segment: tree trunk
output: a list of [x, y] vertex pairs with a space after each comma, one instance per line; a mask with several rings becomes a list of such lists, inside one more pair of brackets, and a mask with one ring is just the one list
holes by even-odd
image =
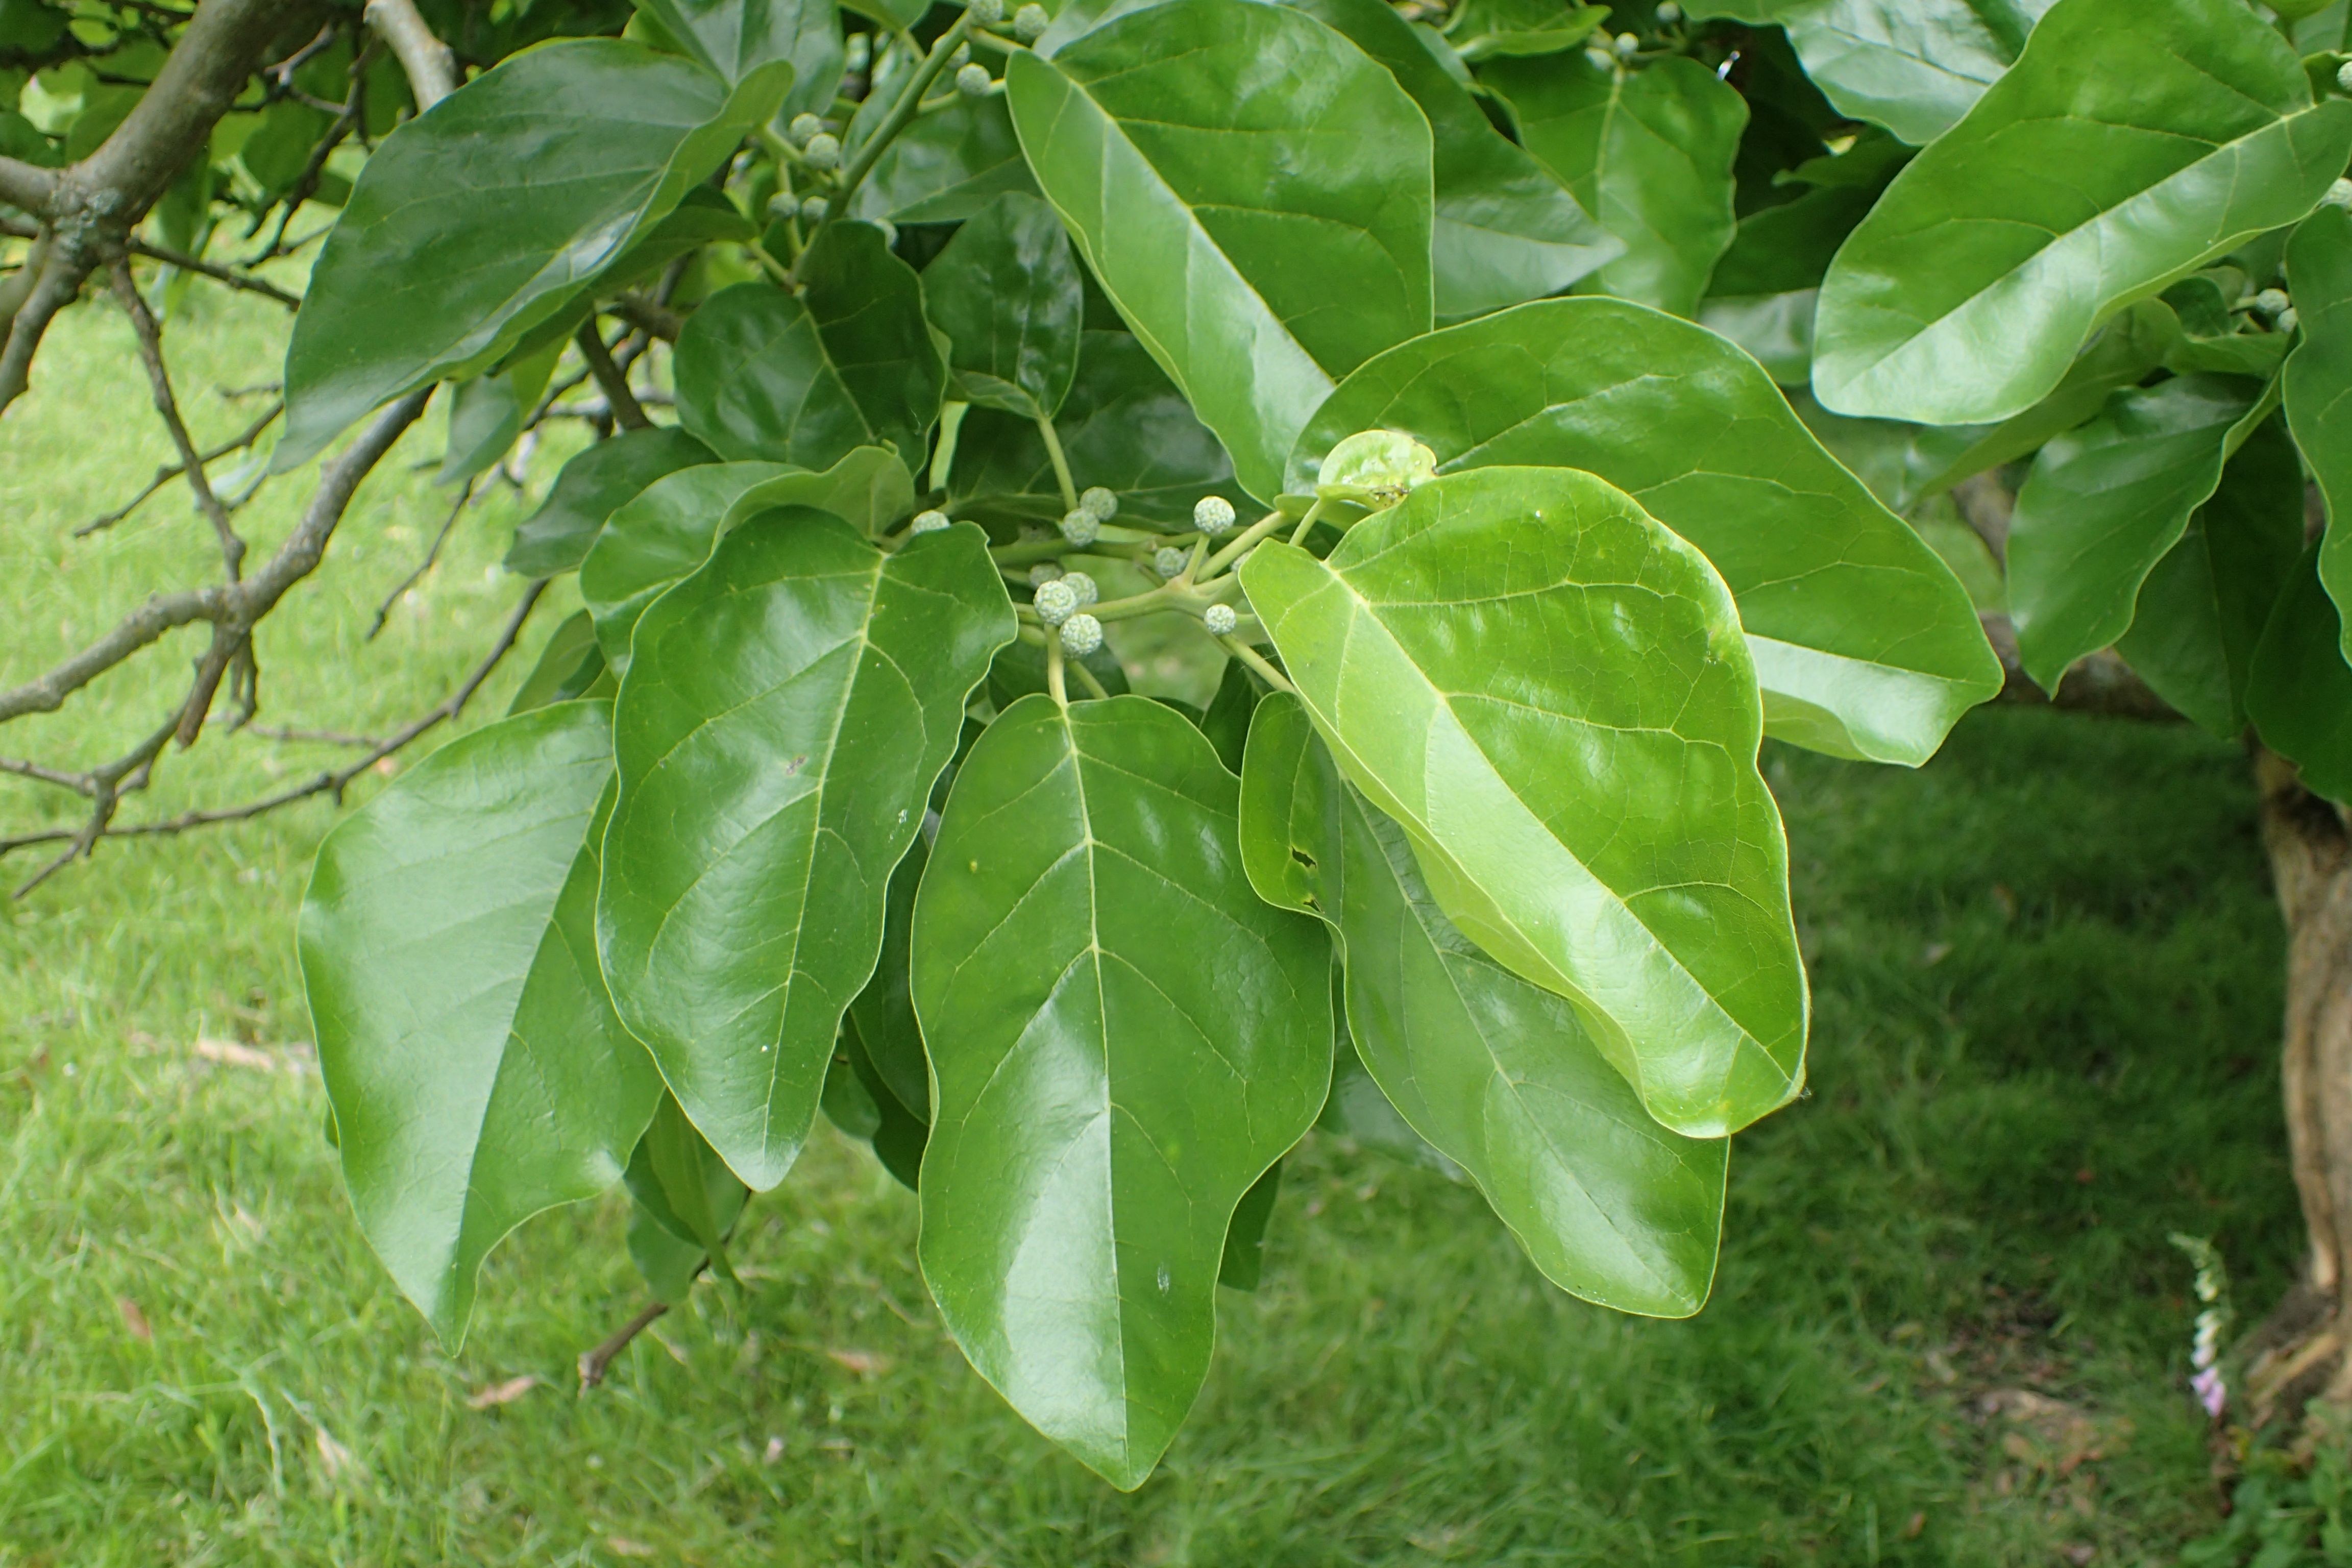
[[2304, 1279], [2249, 1341], [2248, 1413], [2256, 1426], [2281, 1415], [2292, 1420], [2314, 1396], [2352, 1404], [2352, 816], [2302, 788], [2292, 765], [2266, 751], [2256, 755], [2263, 837], [2289, 936], [2283, 1084], [2293, 1169], [2310, 1238]]

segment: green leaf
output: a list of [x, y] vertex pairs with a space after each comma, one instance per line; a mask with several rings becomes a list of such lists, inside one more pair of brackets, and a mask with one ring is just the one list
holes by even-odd
[[1693, 17], [1723, 17], [1784, 27], [1809, 77], [1843, 114], [1881, 125], [1914, 146], [1930, 142], [1960, 119], [2018, 58], [2036, 20], [2053, 0], [1696, 0], [1685, 8]]
[[1068, 394], [1079, 356], [1083, 297], [1080, 275], [1066, 233], [1051, 208], [1035, 196], [1003, 195], [963, 225], [923, 274], [922, 296], [930, 319], [949, 338], [951, 395], [981, 407], [997, 408], [1030, 420], [1053, 417]]
[[2317, 562], [2324, 544], [2316, 543], [2304, 552], [2272, 613], [2256, 652], [2245, 696], [2245, 706], [2264, 744], [2297, 763], [2305, 787], [2341, 805], [2352, 805], [2352, 668], [2342, 653], [2342, 617], [2318, 577]]
[[1549, 0], [1465, 0], [1448, 26], [1448, 37], [1464, 59], [1475, 62], [1496, 57], [1536, 57], [1556, 55], [1581, 44], [1610, 18], [1607, 6], [1563, 5]]
[[1255, 709], [1265, 690], [1247, 667], [1238, 659], [1227, 659], [1217, 690], [1198, 723], [1228, 770], [1237, 774], [1241, 773], [1248, 732]]
[[287, 417], [273, 465], [280, 472], [301, 465], [373, 406], [429, 383], [488, 367], [542, 318], [563, 307], [580, 283], [615, 259], [733, 150], [743, 135], [774, 113], [791, 77], [787, 65], [767, 67], [730, 89], [688, 62], [618, 39], [560, 40], [506, 59], [396, 132], [372, 154], [316, 266], [286, 354]]
[[875, 970], [866, 987], [851, 1004], [850, 1015], [861, 1054], [873, 1072], [878, 1089], [919, 1121], [928, 1123], [929, 1111], [927, 1058], [911, 988], [912, 922], [917, 892], [929, 859], [926, 839], [919, 832], [889, 879], [886, 892], [882, 940]]
[[916, 906], [915, 1000], [931, 1057], [937, 1103], [922, 1173], [920, 1263], [945, 1321], [974, 1367], [1038, 1428], [1123, 1490], [1146, 1479], [1199, 1392], [1214, 1341], [1214, 1289], [1231, 1218], [1248, 1188], [1307, 1130], [1325, 1098], [1332, 1048], [1328, 944], [1314, 921], [1263, 904], [1243, 876], [1235, 837], [1238, 784], [1194, 726], [1160, 703], [1129, 696], [1062, 707], [1037, 696], [1014, 703], [987, 729], [959, 772]]
[[[1343, 1016], [1339, 1019], [1331, 1091], [1317, 1124], [1319, 1130], [1399, 1161], [1435, 1172], [1458, 1184], [1473, 1184], [1463, 1168], [1433, 1148], [1404, 1121], [1365, 1068], [1354, 1047]], [[1342, 984], [1339, 973], [1335, 969], [1335, 984]]]
[[625, 432], [590, 447], [567, 461], [543, 503], [519, 526], [504, 563], [509, 571], [529, 577], [551, 576], [580, 566], [613, 513], [659, 479], [680, 469], [716, 462], [715, 454], [691, 437], [671, 426]]
[[2060, 0], [2035, 28], [2022, 57], [1961, 121], [1904, 170], [1847, 242], [1824, 280], [1816, 326], [1814, 392], [1833, 411], [1940, 425], [1999, 421], [2029, 408], [2057, 386], [2097, 323], [2260, 232], [2294, 222], [2314, 206], [2352, 155], [2352, 100], [2315, 102], [2294, 50], [2239, 0]]
[[[2295, 437], [2325, 500], [2328, 521], [2318, 557], [2318, 576], [2340, 611], [2352, 616], [2352, 212], [2333, 204], [2322, 206], [2300, 226], [2288, 247], [2287, 261], [2301, 336], [2282, 378], [2285, 410]], [[2352, 660], [2352, 630], [2346, 631], [2345, 658]]]
[[929, 786], [954, 752], [964, 701], [1014, 627], [1010, 604], [977, 527], [917, 535], [896, 554], [883, 552], [849, 524], [818, 513], [785, 511], [760, 514], [723, 537], [706, 565], [666, 593], [639, 620], [615, 714], [621, 796], [607, 837], [597, 929], [615, 1005], [632, 1031], [647, 1044], [688, 1116], [741, 1178], [761, 1190], [781, 1182], [804, 1140], [843, 1014], [875, 971], [889, 873], [919, 832]]
[[672, 1308], [687, 1300], [707, 1258], [701, 1247], [678, 1237], [640, 1205], [631, 1205], [626, 1233], [626, 1248], [654, 1300]]
[[1338, 378], [1381, 350], [1427, 331], [1432, 320], [1430, 140], [1425, 119], [1387, 72], [1327, 28], [1292, 11], [1235, 0], [1176, 0], [1120, 17], [1064, 47], [1051, 61], [1017, 52], [1006, 70], [1008, 99], [1033, 171], [1122, 316], [1222, 440], [1249, 493], [1270, 500], [1292, 438]]
[[1236, 1207], [1223, 1248], [1218, 1277], [1219, 1284], [1244, 1291], [1255, 1291], [1262, 1278], [1265, 1233], [1280, 1187], [1283, 1164], [1279, 1158], [1246, 1192]]
[[434, 482], [446, 486], [471, 479], [506, 457], [544, 390], [562, 348], [551, 346], [510, 361], [498, 371], [469, 379], [452, 388], [446, 454]]
[[[1125, 331], [1084, 331], [1076, 376], [1055, 422], [1068, 461], [1080, 486], [1102, 485], [1118, 494], [1120, 524], [1182, 531], [1192, 528], [1192, 508], [1204, 495], [1234, 493], [1234, 471], [1223, 447], [1139, 342]], [[964, 422], [948, 486], [950, 496], [988, 515], [1056, 521], [1066, 509], [1042, 439], [1031, 422], [992, 410], [975, 410]]]
[[677, 205], [617, 258], [572, 290], [568, 300], [522, 334], [508, 358], [571, 342], [601, 303], [642, 282], [677, 259], [710, 244], [757, 240], [761, 232], [725, 195], [705, 184], [689, 188]]
[[1810, 382], [1813, 324], [1818, 290], [1807, 289], [1777, 294], [1708, 298], [1701, 302], [1695, 319], [1709, 331], [1733, 343], [1759, 363], [1776, 384], [1796, 389]]
[[567, 618], [551, 634], [535, 666], [517, 691], [507, 712], [509, 717], [554, 703], [580, 699], [605, 674], [606, 665], [595, 640], [592, 617], [583, 608]]
[[1287, 489], [1311, 490], [1322, 452], [1353, 431], [1381, 427], [1407, 432], [1434, 449], [1443, 473], [1501, 464], [1582, 468], [1601, 476], [1704, 552], [1737, 597], [1772, 735], [1832, 754], [1916, 764], [1931, 756], [1960, 713], [1997, 693], [2002, 678], [1966, 594], [1941, 560], [1812, 440], [1761, 369], [1712, 333], [1633, 304], [1580, 299], [1537, 303], [1432, 335], [1367, 363], [1317, 414], [1292, 455]]
[[1432, 242], [1436, 317], [1463, 320], [1558, 293], [1624, 251], [1624, 244], [1601, 226], [1544, 164], [1496, 131], [1465, 84], [1447, 72], [1409, 24], [1381, 0], [1287, 0], [1291, 5], [1341, 34], [1390, 71], [1428, 119], [1433, 134], [1434, 225]]
[[2191, 514], [2213, 495], [2230, 453], [2251, 428], [2263, 388], [2240, 378], [2191, 375], [2114, 394], [2099, 418], [2051, 440], [2037, 456], [2017, 497], [2007, 548], [2009, 600], [2022, 664], [2035, 682], [2050, 692], [2076, 658], [2111, 645], [2131, 626], [2137, 595], [2151, 570], [2180, 539]]
[[835, 1071], [843, 1058], [870, 1103], [875, 1126], [864, 1136], [887, 1171], [910, 1191], [919, 1190], [920, 1166], [929, 1136], [928, 1123], [904, 1105], [885, 1083], [865, 1047], [853, 1016], [844, 1028]]
[[886, 218], [899, 224], [950, 223], [967, 221], [999, 195], [1012, 191], [1034, 195], [1037, 188], [1024, 157], [1004, 99], [1000, 95], [976, 100], [958, 96], [951, 104], [917, 119], [887, 147], [856, 195], [854, 215], [866, 219]]
[[1508, 101], [1527, 148], [1558, 174], [1585, 209], [1625, 246], [1625, 253], [1603, 266], [1596, 277], [1601, 290], [1685, 316], [1695, 313], [1717, 263], [1734, 236], [1732, 165], [1749, 111], [1739, 94], [1695, 60], [1672, 57], [1631, 71], [1579, 56], [1570, 60], [1500, 60], [1485, 68], [1484, 80]]
[[463, 1342], [481, 1260], [507, 1233], [536, 1212], [594, 1195], [614, 1184], [654, 1110], [660, 1086], [652, 1063], [614, 1017], [600, 978], [592, 929], [601, 800], [613, 775], [611, 724], [605, 704], [563, 703], [500, 721], [449, 742], [338, 826], [322, 845], [303, 908], [299, 951], [347, 1184], [360, 1225], [394, 1280], [451, 1348]]
[[1659, 1126], [1604, 1057], [1567, 1002], [1504, 969], [1468, 942], [1431, 900], [1403, 832], [1342, 780], [1297, 700], [1279, 693], [1260, 705], [1244, 771], [1241, 817], [1244, 863], [1263, 898], [1321, 913], [1342, 940], [1349, 1033], [1364, 1065], [1412, 1130], [1469, 1173], [1547, 1278], [1578, 1296], [1628, 1311], [1681, 1318], [1698, 1310], [1713, 1278], [1726, 1183], [1727, 1141], [1686, 1139]]
[[615, 510], [580, 564], [580, 589], [583, 604], [595, 623], [599, 645], [616, 675], [628, 668], [631, 633], [643, 611], [669, 585], [699, 567], [709, 556], [722, 520], [738, 499], [762, 481], [800, 471], [778, 463], [714, 463], [687, 468], [655, 480], [635, 498]]
[[[1023, 697], [1047, 693], [1045, 650], [1040, 644], [1020, 639], [1001, 649], [992, 664], [988, 679], [989, 699], [999, 709], [1007, 708]], [[1080, 660], [1097, 679], [1110, 696], [1124, 695], [1130, 689], [1126, 673], [1109, 642], [1106, 643]]]
[[782, 108], [784, 113], [804, 110], [822, 113], [829, 106], [838, 88], [844, 68], [844, 45], [835, 0], [632, 0], [641, 10], [654, 17], [691, 57], [730, 84], [775, 61], [789, 61], [793, 68], [793, 87]]
[[1661, 1123], [1692, 1137], [1723, 1137], [1783, 1104], [1800, 1089], [1808, 995], [1790, 910], [1783, 830], [1755, 763], [1763, 723], [1753, 668], [1731, 595], [1702, 555], [1599, 478], [1569, 469], [1483, 468], [1426, 482], [1398, 505], [1354, 525], [1327, 562], [1278, 542], [1260, 544], [1243, 566], [1243, 585], [1345, 776], [1411, 832], [1435, 900], [1471, 940], [1520, 975], [1574, 1002], [1599, 1046]]
[[805, 296], [797, 297], [768, 283], [747, 283], [723, 290], [697, 310], [679, 338], [675, 363], [680, 423], [688, 431], [729, 459], [767, 459], [822, 468], [858, 446], [890, 444], [903, 458], [919, 459], [946, 384], [946, 369], [923, 313], [922, 290], [916, 274], [888, 250], [878, 229], [866, 223], [830, 225], [804, 260]]
[[[657, 1299], [673, 1305], [684, 1300], [707, 1259], [732, 1280], [724, 1246], [748, 1199], [749, 1191], [691, 1125], [673, 1096], [664, 1090], [655, 1113], [632, 1156], [624, 1178], [635, 1203], [628, 1247]], [[653, 1236], [641, 1236], [635, 1217], [641, 1214], [667, 1246]]]
[[2265, 419], [2228, 463], [2211, 500], [2192, 517], [2182, 537], [2151, 571], [2138, 592], [2130, 629], [2116, 642], [2116, 650], [2166, 702], [2220, 738], [2235, 740], [2245, 728], [2244, 692], [2253, 656], [2268, 616], [2291, 574], [2302, 549], [2304, 501], [2301, 468], [2282, 419]]

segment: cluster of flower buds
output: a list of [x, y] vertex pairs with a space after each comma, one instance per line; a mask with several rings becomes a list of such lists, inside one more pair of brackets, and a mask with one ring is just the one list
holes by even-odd
[[1016, 36], [1024, 42], [1033, 43], [1046, 31], [1051, 23], [1051, 16], [1045, 6], [1032, 0], [1018, 8], [1013, 16], [1013, 26]]
[[1236, 514], [1232, 503], [1221, 497], [1213, 495], [1204, 498], [1196, 503], [1193, 512], [1194, 524], [1207, 538], [1215, 539], [1230, 530], [1235, 523]]
[[1108, 522], [1118, 514], [1119, 504], [1116, 493], [1103, 486], [1089, 487], [1081, 493], [1078, 500], [1079, 508], [1094, 517], [1099, 522]]
[[986, 67], [977, 62], [969, 62], [959, 68], [954, 79], [957, 90], [964, 96], [973, 98], [987, 97], [994, 85]]
[[1037, 586], [1034, 592], [1033, 604], [1041, 620], [1049, 627], [1058, 627], [1066, 622], [1080, 607], [1076, 589], [1065, 579], [1055, 579]]
[[1100, 521], [1082, 507], [1067, 511], [1060, 521], [1059, 529], [1065, 540], [1072, 546], [1083, 548], [1095, 542], [1099, 534]]
[[1178, 546], [1160, 546], [1154, 553], [1152, 563], [1154, 572], [1163, 579], [1172, 580], [1182, 573], [1189, 561], [1189, 552]]
[[1060, 639], [1065, 653], [1073, 658], [1083, 658], [1092, 654], [1101, 647], [1103, 641], [1103, 629], [1100, 621], [1092, 615], [1081, 613], [1073, 616], [1061, 624]]
[[910, 528], [911, 533], [918, 534], [946, 530], [950, 526], [951, 520], [942, 511], [934, 509], [921, 511], [913, 519]]
[[1206, 629], [1213, 635], [1220, 637], [1230, 635], [1236, 628], [1238, 618], [1236, 613], [1231, 605], [1219, 604], [1211, 605], [1204, 613], [1203, 620]]

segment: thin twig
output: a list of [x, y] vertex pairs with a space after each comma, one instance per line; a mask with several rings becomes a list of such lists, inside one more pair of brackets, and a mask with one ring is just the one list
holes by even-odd
[[577, 1366], [583, 1390], [599, 1386], [604, 1380], [608, 1366], [633, 1340], [669, 1310], [666, 1303], [654, 1300], [604, 1342], [579, 1356]]
[[[133, 498], [118, 510], [74, 529], [72, 538], [84, 538], [109, 529], [124, 520], [154, 493], [184, 471], [181, 465], [159, 468], [153, 479]], [[208, 465], [231, 453], [252, 446], [283, 411], [283, 402], [274, 402], [267, 413], [236, 437], [201, 455], [202, 464]], [[234, 397], [239, 394], [225, 391], [223, 395]], [[237, 503], [232, 502], [229, 509], [234, 511]]]
[[380, 605], [364, 640], [372, 641], [383, 628], [393, 608], [402, 596], [432, 569], [444, 544], [473, 493], [476, 481], [469, 478], [419, 564], [394, 587]]
[[86, 775], [61, 773], [26, 761], [0, 757], [0, 773], [15, 774], [71, 790], [77, 794], [87, 795], [93, 792]]
[[593, 313], [574, 336], [583, 358], [612, 408], [614, 418], [621, 427], [631, 431], [650, 428], [652, 424], [628, 385], [625, 374], [616, 363], [604, 342]]
[[284, 742], [325, 744], [369, 750], [382, 746], [385, 742], [377, 737], [328, 730], [315, 730], [277, 726], [247, 726], [244, 732], [257, 737]]
[[368, 0], [363, 11], [366, 21], [390, 47], [405, 72], [420, 115], [455, 90], [458, 82], [455, 58], [449, 47], [433, 33], [411, 0]]
[[118, 258], [110, 268], [114, 293], [131, 321], [151, 384], [153, 403], [179, 454], [182, 468], [199, 507], [215, 530], [223, 555], [226, 578], [233, 583], [238, 581], [247, 545], [236, 532], [227, 511], [211, 488], [205, 468], [205, 457], [193, 441], [179, 410], [163, 353], [161, 330], [136, 285], [128, 260]]

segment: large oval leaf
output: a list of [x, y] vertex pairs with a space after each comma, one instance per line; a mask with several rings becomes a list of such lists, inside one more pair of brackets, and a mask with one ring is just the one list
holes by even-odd
[[626, 249], [776, 110], [793, 73], [783, 63], [760, 69], [730, 89], [688, 62], [616, 38], [555, 41], [511, 57], [399, 129], [369, 158], [315, 268], [286, 353], [287, 425], [272, 462], [280, 472], [300, 465], [374, 405], [436, 380], [485, 368]]
[[1990, 423], [2021, 413], [2055, 388], [2097, 323], [2254, 234], [2294, 222], [2311, 210], [2352, 156], [2352, 100], [2315, 101], [2294, 50], [2239, 0], [2060, 0], [2034, 29], [2021, 58], [1956, 126], [1906, 168], [1843, 247], [1824, 280], [1816, 321], [1814, 393], [1833, 411], [1936, 424]]
[[1566, 59], [1498, 59], [1484, 68], [1484, 79], [1508, 101], [1525, 143], [1626, 248], [1597, 274], [1601, 290], [1685, 316], [1695, 313], [1717, 260], [1735, 234], [1732, 166], [1748, 115], [1746, 100], [1696, 61], [1674, 57], [1632, 71], [1577, 55]]
[[789, 61], [793, 68], [793, 86], [782, 108], [787, 112], [804, 110], [822, 113], [829, 108], [839, 86], [845, 60], [835, 0], [633, 0], [639, 9], [655, 18], [687, 52], [726, 81], [735, 82], [773, 61]]
[[2352, 661], [2352, 212], [2333, 204], [2322, 207], [2301, 225], [2289, 245], [2286, 260], [2302, 336], [2282, 376], [2284, 405], [2295, 438], [2325, 498], [2328, 521], [2317, 560], [2318, 576], [2346, 621], [2344, 653]]
[[803, 510], [757, 515], [724, 537], [703, 567], [663, 595], [639, 619], [614, 717], [621, 795], [606, 837], [597, 931], [614, 1002], [701, 1132], [745, 1182], [762, 1190], [782, 1180], [807, 1133], [843, 1014], [875, 969], [890, 873], [919, 829], [929, 787], [953, 754], [967, 698], [1014, 627], [1010, 602], [976, 526], [919, 535], [896, 554], [882, 552], [848, 523]]
[[1881, 125], [1914, 146], [1928, 143], [1961, 118], [2017, 58], [2035, 22], [2053, 0], [1694, 0], [1685, 10], [1694, 16], [1724, 17], [1783, 27], [1811, 80], [1843, 114]]
[[1600, 475], [1704, 552], [1735, 593], [1773, 736], [1830, 753], [1916, 765], [1932, 755], [1959, 714], [1999, 691], [2002, 677], [1965, 591], [1936, 553], [1819, 446], [1759, 367], [1715, 334], [1638, 306], [1601, 299], [1543, 301], [1431, 335], [1375, 359], [1349, 378], [1302, 432], [1288, 466], [1288, 489], [1311, 490], [1322, 453], [1352, 432], [1379, 426], [1408, 432], [1433, 449], [1443, 473], [1498, 464], [1577, 468]]
[[580, 566], [614, 512], [669, 473], [717, 461], [711, 450], [683, 432], [669, 426], [624, 432], [587, 448], [568, 460], [542, 504], [519, 526], [504, 563], [509, 570], [526, 576], [549, 576]]
[[998, 195], [1009, 191], [1037, 194], [1002, 95], [974, 100], [959, 95], [952, 103], [920, 116], [887, 148], [856, 194], [853, 211], [862, 219], [886, 218], [901, 224], [961, 222], [971, 218]]
[[1214, 1294], [1229, 1223], [1245, 1191], [1307, 1131], [1326, 1096], [1332, 1053], [1328, 943], [1314, 921], [1262, 903], [1246, 881], [1236, 840], [1237, 784], [1199, 731], [1169, 707], [1133, 696], [1063, 707], [1035, 695], [1014, 703], [988, 728], [959, 771], [916, 905], [913, 990], [932, 1065], [934, 1118], [921, 1180], [923, 1273], [951, 1331], [971, 1363], [1028, 1420], [1114, 1484], [1130, 1490], [1149, 1475], [1198, 1394], [1214, 1342]]
[[1241, 838], [1245, 868], [1262, 898], [1321, 914], [1342, 941], [1349, 1028], [1362, 1062], [1415, 1132], [1466, 1170], [1547, 1278], [1573, 1294], [1626, 1311], [1687, 1317], [1704, 1303], [1714, 1274], [1727, 1167], [1727, 1140], [1689, 1140], [1660, 1127], [1599, 1050], [1568, 1003], [1502, 968], [1466, 940], [1429, 897], [1403, 832], [1341, 779], [1298, 700], [1280, 693], [1261, 702], [1252, 723], [1242, 777]]
[[1069, 392], [1079, 355], [1084, 303], [1081, 278], [1065, 230], [1048, 205], [1031, 195], [1009, 194], [999, 197], [963, 225], [923, 274], [922, 294], [930, 319], [950, 339], [949, 366], [955, 395], [975, 405], [998, 408], [1032, 420], [1053, 417]]
[[2342, 653], [2343, 618], [2317, 576], [2317, 558], [2322, 546], [2315, 543], [2302, 554], [2273, 607], [2255, 653], [2245, 695], [2245, 706], [2264, 744], [2297, 763], [2305, 787], [2347, 806], [2352, 806], [2352, 666]]
[[2229, 457], [2252, 426], [2263, 387], [2240, 378], [2200, 374], [2115, 394], [2098, 418], [2051, 440], [2038, 454], [2018, 495], [2007, 546], [2009, 606], [2025, 670], [2043, 689], [2054, 692], [2066, 669], [2080, 657], [2110, 645], [2132, 625], [2135, 601], [2152, 569], [2180, 539], [2192, 513], [2213, 495]]
[[1031, 168], [1121, 314], [1225, 445], [1244, 487], [1270, 500], [1292, 438], [1338, 378], [1381, 350], [1427, 331], [1432, 321], [1432, 155], [1427, 121], [1387, 72], [1336, 34], [1294, 11], [1239, 0], [1176, 0], [1121, 17], [1065, 47], [1051, 61], [1017, 53], [1007, 66], [1007, 94]]
[[1469, 938], [1517, 973], [1576, 1003], [1597, 1043], [1660, 1122], [1693, 1137], [1722, 1137], [1781, 1105], [1801, 1088], [1808, 995], [1789, 904], [1784, 833], [1756, 764], [1762, 710], [1731, 596], [1700, 553], [1598, 478], [1567, 469], [1485, 468], [1427, 481], [1398, 506], [1357, 523], [1326, 562], [1284, 543], [1261, 544], [1243, 567], [1243, 584], [1317, 725], [1348, 778], [1411, 833], [1436, 901]]
[[448, 743], [341, 824], [323, 842], [303, 908], [299, 951], [348, 1188], [362, 1228], [395, 1281], [453, 1349], [465, 1336], [482, 1258], [509, 1231], [535, 1212], [595, 1195], [619, 1178], [661, 1092], [654, 1064], [614, 1018], [598, 968], [593, 931], [600, 802], [614, 773], [609, 709], [603, 703], [566, 702], [510, 718]]

